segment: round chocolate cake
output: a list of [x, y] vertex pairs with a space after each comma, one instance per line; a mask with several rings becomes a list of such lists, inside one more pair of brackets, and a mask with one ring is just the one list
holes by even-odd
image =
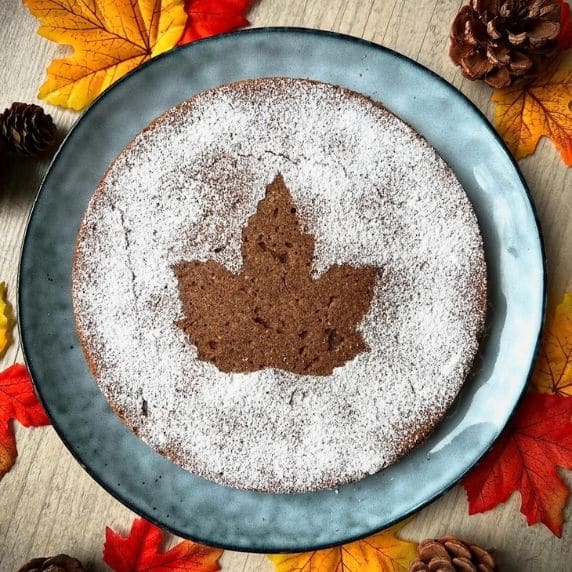
[[79, 232], [73, 276], [74, 309], [84, 352], [99, 386], [125, 423], [152, 447], [194, 473], [228, 486], [272, 492], [297, 492], [332, 487], [359, 479], [389, 466], [427, 436], [445, 414], [469, 374], [479, 347], [486, 311], [486, 270], [482, 241], [475, 215], [460, 182], [431, 146], [410, 127], [372, 100], [337, 86], [303, 80], [272, 78], [235, 83], [201, 93], [165, 113], [134, 139], [113, 162], [89, 204]]

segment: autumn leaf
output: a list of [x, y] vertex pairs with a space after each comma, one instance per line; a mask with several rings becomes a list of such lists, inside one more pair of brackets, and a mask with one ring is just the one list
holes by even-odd
[[563, 513], [569, 494], [568, 490], [557, 471], [557, 467], [572, 469], [572, 399], [558, 395], [550, 395], [530, 392], [524, 398], [516, 414], [492, 449], [479, 464], [462, 482], [468, 496], [470, 514], [487, 511], [508, 499], [513, 492], [519, 491], [522, 499], [521, 511], [526, 517], [529, 525], [542, 522], [556, 535], [560, 537], [562, 533]]
[[565, 163], [572, 166], [572, 52], [566, 52], [555, 66], [549, 69], [535, 81], [525, 86], [515, 86], [496, 91], [491, 98], [496, 103], [495, 116], [495, 124], [499, 133], [517, 159], [525, 157], [534, 152], [541, 137], [545, 136], [550, 138], [559, 150]]
[[21, 364], [16, 364], [0, 373], [0, 479], [12, 468], [17, 456], [17, 451], [14, 433], [11, 424], [11, 420], [17, 420], [26, 427], [36, 427], [51, 424], [34, 391], [31, 379], [25, 366]]
[[370, 307], [378, 271], [374, 266], [355, 267], [348, 264], [334, 265], [316, 279], [311, 276], [315, 239], [311, 234], [303, 232], [299, 223], [296, 206], [282, 178], [278, 176], [267, 188], [265, 198], [259, 202], [256, 213], [250, 218], [242, 233], [243, 264], [240, 273], [235, 274], [215, 260], [181, 262], [174, 267], [185, 317], [178, 324], [197, 348], [199, 359], [212, 362], [223, 372], [248, 372], [273, 367], [303, 375], [330, 375], [332, 371], [368, 348], [357, 327]]
[[188, 14], [188, 18], [183, 35], [178, 45], [186, 44], [195, 40], [229, 32], [235, 29], [249, 25], [245, 15], [250, 8], [251, 0], [187, 0], [185, 8]]
[[572, 291], [565, 294], [563, 300], [549, 316], [545, 329], [539, 355], [532, 378], [533, 385], [541, 392], [572, 396]]
[[318, 551], [302, 553], [269, 555], [268, 558], [274, 563], [276, 572], [370, 572], [377, 571], [396, 572], [407, 571], [410, 563], [416, 558], [416, 545], [398, 538], [396, 534], [407, 522], [407, 520], [385, 531], [361, 540], [344, 545]]
[[218, 562], [223, 550], [205, 546], [189, 541], [182, 541], [166, 552], [161, 552], [160, 547], [164, 537], [161, 529], [143, 519], [135, 519], [128, 537], [121, 536], [108, 527], [106, 529], [106, 537], [103, 554], [104, 561], [116, 572], [167, 572], [171, 571], [186, 572], [213, 572], [220, 569]]
[[17, 457], [17, 451], [15, 437], [12, 428], [6, 423], [0, 423], [0, 480], [13, 466]]
[[572, 22], [570, 18], [570, 6], [566, 0], [556, 0], [561, 6], [560, 30], [559, 39], [559, 49], [562, 51], [572, 47]]
[[0, 356], [1, 358], [12, 342], [12, 333], [11, 333], [14, 323], [13, 313], [12, 308], [6, 297], [6, 285], [4, 282], [0, 282]]
[[184, 10], [184, 0], [22, 0], [30, 12], [40, 20], [41, 26], [38, 33], [49, 40], [72, 46], [73, 54], [66, 58], [53, 61], [47, 72], [47, 81], [41, 86], [38, 97], [54, 104], [79, 110], [86, 106], [99, 94], [127, 73], [148, 60], [174, 47], [182, 35], [187, 16]]

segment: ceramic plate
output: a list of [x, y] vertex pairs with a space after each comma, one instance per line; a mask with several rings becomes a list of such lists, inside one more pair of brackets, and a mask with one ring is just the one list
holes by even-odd
[[[38, 392], [61, 438], [90, 475], [128, 507], [174, 533], [213, 545], [247, 551], [297, 551], [346, 542], [382, 529], [424, 506], [458, 481], [483, 455], [499, 435], [520, 398], [534, 360], [544, 313], [545, 281], [542, 245], [534, 209], [519, 169], [485, 118], [460, 92], [433, 73], [401, 55], [366, 41], [325, 32], [282, 28], [248, 30], [198, 42], [167, 53], [123, 79], [103, 95], [81, 116], [53, 161], [34, 206], [23, 247], [20, 270], [19, 310], [24, 352]], [[484, 237], [490, 284], [490, 325], [478, 367], [445, 419], [428, 440], [395, 465], [371, 477], [340, 489], [306, 494], [278, 495], [238, 491], [198, 478], [153, 451], [126, 428], [113, 413], [91, 377], [77, 339], [71, 303], [71, 269], [76, 233], [87, 203], [111, 161], [140, 130], [166, 110], [201, 91], [232, 81], [269, 76], [310, 78], [344, 86], [378, 100], [427, 138], [455, 171], [474, 206]]]

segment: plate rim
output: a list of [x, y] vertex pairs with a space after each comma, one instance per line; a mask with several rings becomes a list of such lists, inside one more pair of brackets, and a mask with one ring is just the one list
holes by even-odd
[[[175, 47], [151, 59], [127, 73], [95, 98], [77, 118], [61, 142], [51, 160], [39, 186], [26, 220], [23, 240], [21, 244], [17, 272], [17, 318], [20, 335], [22, 354], [36, 393], [51, 422], [52, 427], [71, 455], [95, 482], [120, 503], [136, 514], [162, 529], [180, 537], [225, 550], [263, 554], [307, 552], [326, 549], [357, 541], [389, 529], [402, 522], [437, 500], [462, 481], [465, 476], [479, 464], [496, 443], [515, 414], [526, 392], [539, 354], [547, 316], [548, 281], [546, 252], [543, 233], [535, 202], [517, 161], [502, 138], [482, 111], [462, 92], [450, 82], [432, 70], [408, 56], [375, 42], [347, 34], [326, 30], [293, 26], [264, 26], [238, 30], [194, 41], [184, 45]], [[99, 474], [83, 461], [79, 453], [72, 446], [50, 412], [48, 401], [36, 379], [33, 361], [26, 348], [28, 344], [20, 316], [25, 315], [21, 289], [23, 262], [28, 246], [29, 232], [38, 202], [51, 172], [68, 140], [83, 120], [87, 118], [95, 106], [113, 90], [132, 77], [158, 61], [166, 59], [181, 51], [191, 50], [197, 45], [205, 43], [215, 43], [223, 38], [247, 35], [288, 34], [292, 33], [327, 37], [361, 45], [371, 49], [383, 51], [426, 73], [457, 95], [463, 103], [475, 112], [511, 163], [517, 175], [530, 207], [536, 229], [542, 267], [542, 285], [540, 317], [530, 368], [513, 408], [508, 414], [506, 423], [489, 445], [457, 478], [411, 509], [399, 518], [395, 518], [385, 525], [357, 535], [348, 537], [341, 542], [305, 545], [295, 549], [269, 545], [265, 546], [249, 547], [204, 539], [199, 535], [190, 536], [187, 532], [161, 522], [158, 518], [133, 505], [122, 492], [104, 483]]]

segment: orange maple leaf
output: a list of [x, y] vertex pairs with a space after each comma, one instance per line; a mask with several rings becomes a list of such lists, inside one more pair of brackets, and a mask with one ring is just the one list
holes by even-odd
[[532, 378], [533, 385], [541, 392], [572, 396], [572, 291], [564, 295], [563, 301], [550, 313], [546, 326], [539, 355]]
[[74, 53], [65, 59], [54, 60], [47, 70], [47, 81], [41, 86], [38, 97], [54, 104], [79, 110], [89, 104], [94, 98], [124, 75], [143, 63], [175, 46], [182, 35], [187, 17], [184, 8], [184, 0], [92, 0], [88, 2], [80, 0], [22, 0], [30, 12], [40, 20], [41, 26], [38, 33], [50, 40], [74, 47]]
[[186, 8], [188, 18], [184, 33], [178, 44], [183, 45], [192, 41], [228, 32], [250, 24], [245, 15], [250, 8], [251, 0], [186, 0]]
[[179, 543], [166, 552], [161, 552], [160, 547], [163, 539], [161, 529], [143, 519], [135, 519], [128, 536], [122, 537], [107, 526], [103, 557], [104, 561], [116, 572], [144, 572], [148, 571], [161, 572], [214, 572], [220, 569], [218, 561], [223, 551], [186, 540]]
[[25, 366], [21, 364], [16, 364], [0, 373], [0, 479], [12, 468], [17, 456], [16, 442], [11, 422], [13, 418], [26, 427], [36, 427], [50, 424], [49, 419], [45, 413], [34, 391], [31, 379]]
[[519, 491], [522, 499], [521, 512], [526, 516], [529, 525], [542, 522], [558, 537], [562, 535], [563, 511], [570, 493], [556, 468], [572, 469], [572, 399], [558, 395], [549, 395], [531, 392], [525, 396], [514, 417], [492, 449], [462, 483], [467, 492], [470, 514], [488, 511], [509, 498], [513, 492]]
[[1, 358], [12, 342], [12, 336], [11, 331], [14, 324], [14, 319], [11, 305], [6, 298], [6, 285], [4, 282], [0, 282], [0, 356]]
[[515, 86], [496, 91], [491, 98], [496, 103], [495, 116], [495, 124], [498, 131], [518, 160], [534, 152], [541, 137], [546, 136], [552, 140], [560, 152], [566, 165], [572, 165], [572, 53], [566, 52], [555, 66], [550, 68], [535, 81], [525, 86]]
[[396, 534], [409, 521], [405, 521], [387, 530], [364, 539], [344, 545], [318, 551], [302, 553], [269, 555], [268, 558], [274, 563], [276, 572], [371, 572], [383, 570], [389, 572], [405, 572], [409, 569], [409, 565], [416, 557], [416, 544], [398, 539]]

